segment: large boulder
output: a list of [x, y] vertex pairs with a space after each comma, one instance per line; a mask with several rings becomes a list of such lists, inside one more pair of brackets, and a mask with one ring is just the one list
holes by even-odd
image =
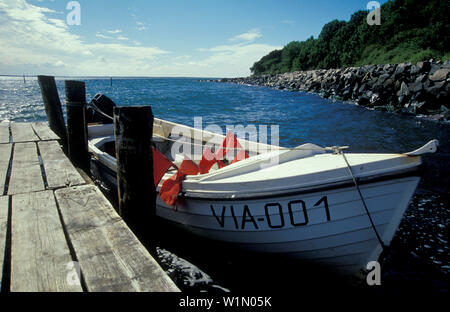
[[397, 92], [397, 96], [399, 97], [401, 96], [405, 96], [409, 95], [410, 92], [408, 87], [405, 82], [402, 82], [400, 88], [401, 89]]
[[406, 72], [410, 69], [411, 65], [410, 63], [402, 63], [398, 64], [394, 73], [394, 77], [395, 79], [399, 79], [401, 77], [405, 76]]
[[411, 92], [416, 93], [422, 90], [423, 88], [423, 84], [419, 81], [420, 82], [416, 82], [409, 84], [408, 88], [410, 91]]
[[429, 79], [432, 81], [441, 81], [446, 80], [449, 75], [450, 71], [450, 69], [446, 68], [441, 68], [443, 69], [439, 69], [432, 74], [429, 75]]
[[412, 65], [410, 70], [410, 74], [413, 75], [419, 74], [418, 73], [422, 70], [418, 67], [420, 66], [414, 65]]
[[385, 74], [380, 75], [378, 79], [377, 83], [382, 84], [389, 78], [390, 78], [390, 75], [387, 73], [383, 73]]

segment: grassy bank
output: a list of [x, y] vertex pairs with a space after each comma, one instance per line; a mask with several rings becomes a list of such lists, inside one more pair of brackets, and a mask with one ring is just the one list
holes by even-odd
[[450, 57], [450, 26], [448, 14], [450, 7], [450, 1], [432, 0], [427, 1], [413, 0], [392, 0], [381, 6], [381, 25], [368, 25], [367, 20], [368, 11], [359, 11], [354, 13], [348, 22], [335, 20], [328, 23], [324, 26], [318, 38], [311, 37], [305, 41], [293, 41], [287, 44], [283, 49], [273, 51], [256, 62], [251, 68], [252, 74], [256, 75], [281, 73], [315, 69], [325, 69], [367, 65], [372, 64], [389, 64], [407, 62], [416, 63], [420, 61], [432, 59], [447, 61]]

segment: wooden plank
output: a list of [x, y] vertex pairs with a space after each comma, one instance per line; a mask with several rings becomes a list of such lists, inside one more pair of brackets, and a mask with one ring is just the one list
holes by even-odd
[[1, 197], [0, 198], [0, 287], [1, 289], [2, 282], [3, 268], [5, 252], [6, 242], [7, 224], [8, 212], [9, 204], [9, 200], [8, 196], [3, 196]]
[[127, 226], [107, 200], [95, 186], [86, 185], [60, 189], [55, 192], [65, 226], [75, 251], [88, 291], [180, 291]]
[[10, 135], [9, 130], [9, 123], [0, 123], [0, 144], [4, 143], [8, 143], [10, 142], [9, 139]]
[[17, 143], [14, 145], [14, 149], [12, 169], [10, 181], [8, 189], [8, 194], [10, 195], [44, 190], [45, 188], [43, 180], [37, 152], [37, 146], [33, 141], [28, 143]]
[[40, 141], [38, 144], [44, 168], [49, 188], [52, 189], [60, 187], [71, 186], [85, 184], [84, 180], [69, 160], [64, 154], [57, 141]]
[[70, 278], [72, 260], [60, 220], [54, 196], [53, 190], [33, 193], [14, 195], [12, 201], [11, 246], [11, 292], [82, 292], [81, 283], [77, 279], [75, 283]]
[[37, 134], [39, 136], [40, 140], [58, 140], [60, 139], [50, 128], [48, 123], [46, 122], [40, 122], [38, 123], [32, 123], [32, 127]]
[[23, 142], [38, 141], [39, 139], [34, 132], [31, 123], [11, 123], [11, 130], [13, 142]]
[[12, 148], [12, 144], [0, 144], [0, 196], [3, 195], [4, 188], [6, 182], [7, 172], [9, 165]]

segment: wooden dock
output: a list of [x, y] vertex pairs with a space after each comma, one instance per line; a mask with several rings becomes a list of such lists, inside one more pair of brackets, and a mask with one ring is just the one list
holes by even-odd
[[44, 123], [0, 123], [0, 283], [2, 291], [11, 292], [92, 292], [115, 291], [173, 292], [179, 290], [137, 238], [96, 186], [86, 181], [61, 150], [57, 135]]

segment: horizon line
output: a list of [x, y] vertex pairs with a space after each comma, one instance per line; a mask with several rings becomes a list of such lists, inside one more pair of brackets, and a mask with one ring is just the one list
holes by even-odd
[[[78, 78], [108, 78], [106, 79], [115, 78], [200, 78], [211, 79], [230, 78], [228, 77], [217, 77], [195, 76], [102, 76], [80, 75], [41, 75], [43, 76], [52, 76], [56, 78], [63, 78], [67, 77]], [[22, 77], [29, 78], [35, 78], [40, 75], [30, 75], [4, 74], [0, 74], [0, 77], [15, 77], [24, 78]]]

